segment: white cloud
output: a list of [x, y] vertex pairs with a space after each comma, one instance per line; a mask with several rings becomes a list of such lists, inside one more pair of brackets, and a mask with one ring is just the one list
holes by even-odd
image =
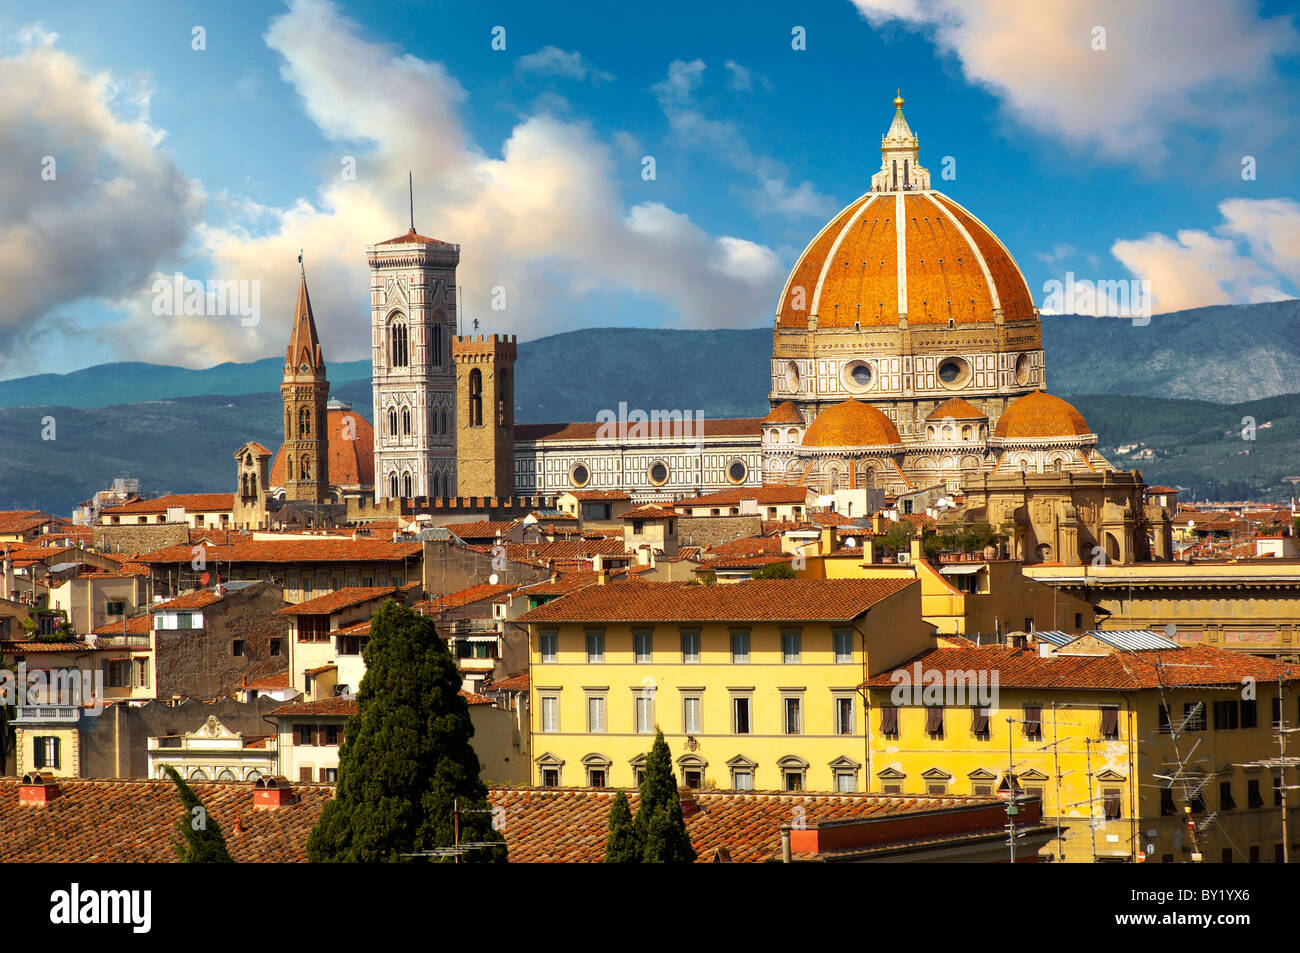
[[565, 51], [551, 44], [534, 53], [525, 55], [518, 59], [517, 66], [521, 71], [568, 78], [583, 82], [589, 79], [596, 85], [614, 80], [614, 75], [593, 66], [577, 51]]
[[788, 180], [788, 170], [779, 161], [753, 152], [736, 123], [711, 119], [702, 112], [694, 100], [694, 94], [701, 86], [706, 65], [701, 59], [688, 62], [678, 60], [670, 63], [666, 78], [652, 87], [667, 118], [675, 139], [683, 145], [703, 151], [736, 171], [756, 178], [755, 187], [738, 187], [735, 192], [758, 213], [801, 217], [826, 218], [840, 207], [831, 197], [821, 194], [807, 181], [792, 186]]
[[[30, 367], [30, 356], [14, 343], [46, 337], [46, 325], [74, 319], [56, 317], [59, 310], [84, 299], [114, 297], [136, 290], [160, 264], [176, 255], [197, 221], [204, 203], [201, 189], [179, 172], [158, 147], [164, 134], [148, 122], [148, 91], [140, 84], [123, 82], [106, 73], [91, 74], [54, 45], [55, 36], [36, 27], [23, 32], [23, 49], [0, 59], [0, 154], [6, 158], [0, 165], [0, 276], [0, 378]], [[54, 178], [42, 176], [51, 167]]]
[[1300, 276], [1300, 204], [1288, 199], [1230, 199], [1218, 205], [1224, 220], [1212, 233], [1197, 229], [1179, 230], [1174, 237], [1152, 232], [1140, 239], [1115, 241], [1111, 253], [1137, 278], [1150, 280], [1156, 312], [1166, 312], [1207, 305], [1278, 300], [1294, 296], [1282, 290], [1288, 280], [1294, 284]]
[[[1155, 164], [1166, 154], [1167, 138], [1175, 127], [1215, 130], [1222, 133], [1251, 132], [1256, 140], [1277, 121], [1276, 99], [1261, 93], [1279, 82], [1273, 61], [1300, 48], [1300, 38], [1288, 18], [1259, 19], [1256, 4], [1243, 0], [1141, 0], [851, 0], [872, 25], [899, 23], [928, 32], [941, 50], [956, 56], [967, 79], [999, 94], [1014, 117], [1074, 147], [1098, 148], [1113, 156]], [[1094, 28], [1105, 29], [1105, 51], [1093, 50]]]
[[[308, 114], [344, 155], [357, 156], [357, 178], [328, 182], [313, 200], [269, 212], [274, 225], [258, 233], [206, 225], [197, 234], [212, 261], [212, 277], [261, 279], [263, 317], [259, 327], [243, 328], [229, 318], [190, 318], [181, 323], [156, 318], [141, 297], [134, 304], [128, 324], [139, 347], [191, 365], [259, 357], [283, 349], [297, 285], [297, 249], [305, 248], [309, 288], [327, 360], [354, 359], [369, 355], [369, 281], [363, 246], [403, 233], [407, 227], [407, 169], [414, 171], [416, 227], [424, 234], [461, 244], [462, 319], [479, 318], [484, 330], [533, 336], [603, 323], [583, 307], [583, 296], [599, 290], [628, 291], [656, 299], [685, 326], [755, 326], [769, 319], [785, 272], [770, 249], [730, 236], [711, 236], [684, 215], [657, 203], [626, 204], [615, 185], [628, 143], [625, 136], [608, 145], [586, 124], [543, 114], [521, 118], [494, 158], [468, 139], [457, 112], [466, 94], [443, 67], [361, 38], [355, 25], [324, 0], [295, 0], [267, 32], [267, 42], [283, 59], [282, 74], [300, 94]], [[489, 310], [492, 287], [506, 288], [507, 311]]]

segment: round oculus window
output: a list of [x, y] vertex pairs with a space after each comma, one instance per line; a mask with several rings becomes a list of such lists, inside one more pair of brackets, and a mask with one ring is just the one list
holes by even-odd
[[864, 364], [858, 364], [853, 367], [851, 371], [852, 379], [861, 386], [866, 387], [870, 382], [872, 377], [870, 368]]
[[570, 478], [572, 483], [577, 487], [583, 487], [590, 481], [590, 473], [585, 464], [577, 464], [570, 472]]
[[949, 387], [958, 387], [964, 384], [970, 376], [969, 367], [965, 360], [955, 357], [950, 357], [941, 361], [937, 370], [937, 376], [942, 384]]
[[744, 462], [740, 460], [735, 460], [730, 463], [728, 470], [728, 476], [731, 482], [738, 484], [743, 483], [747, 476], [747, 468]]
[[1031, 359], [1029, 353], [1025, 353], [1018, 356], [1015, 366], [1015, 378], [1018, 385], [1025, 385], [1029, 383], [1031, 374]]
[[662, 485], [668, 481], [669, 475], [669, 470], [666, 464], [661, 461], [657, 461], [650, 466], [648, 473], [650, 481], [656, 485]]
[[800, 376], [798, 366], [795, 362], [791, 361], [787, 365], [785, 373], [785, 385], [787, 390], [792, 392], [798, 391], [800, 383]]

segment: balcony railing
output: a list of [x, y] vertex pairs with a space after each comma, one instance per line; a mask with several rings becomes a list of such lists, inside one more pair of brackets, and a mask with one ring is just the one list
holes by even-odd
[[39, 706], [20, 706], [15, 709], [15, 723], [65, 723], [74, 724], [78, 722], [82, 710], [75, 706], [37, 705]]

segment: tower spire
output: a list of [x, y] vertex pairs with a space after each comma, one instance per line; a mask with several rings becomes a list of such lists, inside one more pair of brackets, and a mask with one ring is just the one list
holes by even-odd
[[408, 191], [410, 207], [410, 230], [411, 234], [415, 234], [413, 213], [413, 173], [408, 169]]

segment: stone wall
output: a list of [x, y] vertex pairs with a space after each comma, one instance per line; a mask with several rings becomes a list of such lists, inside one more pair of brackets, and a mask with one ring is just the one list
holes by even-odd
[[97, 525], [93, 527], [95, 548], [114, 553], [143, 553], [187, 542], [189, 538], [189, 526], [183, 522], [139, 525]]
[[[253, 680], [285, 670], [289, 662], [288, 617], [275, 614], [283, 603], [283, 589], [265, 582], [231, 593], [226, 599], [202, 609], [204, 629], [156, 630], [155, 672], [157, 697], [165, 701], [177, 695], [190, 698], [212, 699], [224, 692], [236, 690], [244, 677]], [[232, 641], [243, 640], [242, 655], [233, 655]], [[271, 639], [280, 639], [278, 655], [271, 655]]]
[[683, 546], [696, 546], [707, 547], [757, 535], [761, 532], [761, 516], [754, 514], [748, 515], [710, 516], [704, 517], [679, 517], [677, 521], [677, 535], [679, 548]]
[[505, 560], [502, 568], [495, 570], [490, 552], [481, 552], [457, 546], [445, 541], [434, 540], [424, 542], [424, 590], [429, 598], [435, 598], [488, 582], [494, 573], [501, 584], [522, 584], [548, 578], [550, 574], [547, 570], [527, 563]]

